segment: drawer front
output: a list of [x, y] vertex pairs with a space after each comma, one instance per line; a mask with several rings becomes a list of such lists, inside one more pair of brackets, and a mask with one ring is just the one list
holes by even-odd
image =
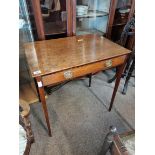
[[98, 62], [82, 66], [58, 72], [53, 74], [47, 75], [42, 77], [43, 85], [45, 86], [59, 83], [65, 81], [73, 79], [79, 77], [84, 76], [88, 74], [93, 73], [100, 71], [105, 70], [109, 68], [115, 67], [122, 64], [123, 63], [124, 63], [126, 56], [122, 56], [120, 57], [111, 59]]

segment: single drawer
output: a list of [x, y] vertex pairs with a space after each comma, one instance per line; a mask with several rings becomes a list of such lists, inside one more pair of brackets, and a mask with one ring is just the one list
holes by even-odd
[[42, 79], [44, 87], [45, 86], [54, 84], [69, 80], [79, 77], [87, 75], [91, 73], [93, 73], [108, 69], [120, 65], [125, 61], [126, 56], [127, 55], [123, 56], [106, 60], [93, 63], [85, 65], [82, 66], [69, 69], [58, 72], [48, 75], [43, 76]]

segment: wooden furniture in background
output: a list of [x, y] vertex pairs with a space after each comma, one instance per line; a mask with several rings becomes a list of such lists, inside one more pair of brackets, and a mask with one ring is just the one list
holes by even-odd
[[111, 126], [110, 129], [109, 133], [106, 135], [103, 145], [100, 155], [107, 155], [105, 154], [109, 151], [110, 154], [113, 155], [134, 155], [135, 149], [135, 133], [134, 131], [130, 131], [120, 134], [118, 134], [116, 127]]
[[[130, 75], [130, 72], [128, 75], [129, 69], [131, 73], [132, 72], [134, 68], [134, 61], [135, 63], [134, 54], [133, 55], [134, 51], [132, 48], [134, 48], [135, 28], [135, 19], [133, 16], [127, 23], [124, 28], [119, 41], [117, 43], [124, 47], [125, 47], [126, 44], [128, 39], [132, 36], [133, 38], [132, 42], [130, 42], [130, 46], [132, 47], [130, 47], [133, 52], [128, 58], [124, 72], [122, 76], [123, 77], [127, 78], [126, 79], [125, 86], [123, 89], [123, 94], [125, 94], [127, 89], [128, 82], [130, 78], [129, 79]], [[109, 83], [113, 82], [116, 78], [116, 74], [115, 73], [114, 77], [109, 80], [108, 79], [108, 83]], [[131, 68], [130, 69], [131, 63], [132, 60], [131, 59], [133, 59], [133, 63]]]
[[[49, 0], [49, 4], [48, 6], [46, 0], [26, 0], [30, 7], [30, 14], [33, 24], [35, 18], [35, 32], [37, 32], [38, 36], [37, 40], [42, 40], [56, 38], [77, 35], [92, 34], [99, 34], [115, 40], [116, 35], [117, 39], [120, 34], [115, 34], [118, 30], [118, 28], [121, 33], [123, 27], [126, 23], [132, 16], [134, 12], [134, 0], [128, 0], [124, 3], [125, 0], [86, 0], [88, 1], [82, 0], [56, 0], [58, 4], [53, 4], [56, 2], [53, 0]], [[88, 10], [87, 14], [81, 15], [77, 14], [76, 7], [82, 5], [88, 6]], [[119, 13], [119, 10], [123, 7], [127, 7], [131, 10], [128, 13], [124, 14]]]
[[[89, 33], [93, 33], [103, 35], [115, 41], [117, 40], [113, 38], [113, 36], [118, 38], [119, 35], [111, 32], [116, 28], [116, 32], [121, 33], [124, 26], [127, 20], [133, 16], [134, 12], [134, 0], [97, 0], [99, 1], [91, 0], [86, 0], [88, 1], [82, 0], [55, 0], [60, 3], [60, 7], [54, 10], [52, 5], [49, 9], [46, 5], [46, 0], [23, 0], [27, 3], [27, 8], [22, 10], [28, 10], [26, 16], [24, 17], [29, 16], [31, 28], [33, 33], [34, 40], [44, 40], [52, 38], [57, 38], [69, 36], [82, 34]], [[77, 15], [76, 10], [77, 5], [88, 5], [88, 13], [84, 15]], [[130, 8], [130, 12], [125, 15], [125, 17], [118, 12], [121, 7], [126, 7]], [[126, 46], [129, 50], [133, 43], [133, 38], [128, 38]], [[91, 84], [91, 75], [92, 74], [88, 75], [89, 79], [89, 87]], [[119, 23], [116, 21], [125, 21], [125, 22]], [[87, 31], [85, 31], [86, 27], [90, 29]], [[19, 79], [23, 82], [23, 77]], [[23, 63], [23, 60], [19, 61]], [[24, 73], [20, 73], [20, 75], [22, 74]], [[126, 1], [126, 3], [123, 2]], [[80, 30], [79, 28], [80, 25]], [[112, 38], [111, 35], [112, 34]]]
[[109, 19], [108, 28], [107, 36], [108, 38], [114, 40], [112, 41], [117, 41], [119, 40], [124, 27], [129, 20], [134, 16], [135, 10], [135, 0], [114, 0], [114, 3], [111, 5], [110, 10], [110, 15]]
[[132, 75], [135, 68], [135, 50], [133, 50], [129, 57], [127, 61], [127, 64], [125, 68], [124, 75], [122, 76], [125, 76], [125, 81], [123, 89], [122, 94], [126, 94], [128, 86], [128, 85], [130, 78], [134, 75]]
[[[133, 51], [135, 40], [135, 19], [133, 16], [127, 23], [124, 28], [121, 34], [121, 35], [120, 39], [116, 42], [120, 45], [124, 47], [125, 47], [128, 42], [129, 47], [128, 45], [128, 49], [129, 49]], [[134, 68], [134, 64], [135, 60], [134, 59], [131, 69], [130, 66], [131, 64], [129, 63], [133, 60], [131, 60], [133, 57], [133, 53], [132, 56], [129, 57], [127, 61], [125, 69], [122, 77], [126, 77], [126, 80], [125, 85], [123, 89], [123, 94], [126, 94], [128, 82], [130, 78], [131, 75], [130, 74], [133, 70]], [[108, 83], [109, 83], [113, 82], [116, 78], [116, 74], [115, 73], [114, 77], [109, 80], [108, 79]], [[92, 75], [89, 75], [89, 88], [91, 85], [91, 81]], [[132, 36], [132, 41], [131, 39]], [[128, 73], [129, 72], [129, 75]]]
[[44, 40], [49, 38], [53, 38], [57, 36], [63, 36], [63, 37], [72, 35], [72, 20], [71, 22], [72, 16], [72, 1], [70, 0], [57, 0], [57, 4], [54, 4], [55, 5], [53, 9], [53, 5], [52, 2], [55, 3], [55, 1], [51, 1], [47, 7], [47, 5], [45, 0], [31, 0], [31, 5], [33, 9], [34, 17], [36, 25], [38, 37], [38, 40]]
[[[29, 73], [29, 69], [28, 69], [26, 60], [25, 56], [24, 47], [24, 43], [31, 42], [35, 40], [33, 37], [37, 38], [36, 33], [36, 27], [33, 14], [31, 5], [30, 0], [19, 0], [19, 39], [19, 91], [20, 97], [26, 101], [30, 104], [38, 101], [38, 97], [36, 91], [36, 89], [34, 85], [33, 79]], [[31, 20], [31, 24], [30, 22]]]
[[[111, 6], [112, 8], [114, 1], [112, 0], [97, 0], [99, 1], [93, 0], [86, 0], [88, 1], [82, 0], [73, 0], [73, 34], [76, 35], [94, 34], [98, 34], [104, 36], [106, 36], [106, 34], [108, 30], [108, 22], [110, 17], [110, 13], [109, 12]], [[85, 14], [81, 12], [83, 6], [89, 7]]]
[[98, 35], [84, 35], [82, 36], [76, 36], [64, 38], [41, 41], [30, 43], [25, 44], [25, 51], [27, 59], [31, 74], [36, 80], [38, 85], [38, 89], [47, 125], [48, 126], [49, 136], [51, 136], [51, 132], [46, 103], [44, 88], [45, 86], [57, 84], [66, 81], [71, 80], [75, 78], [83, 76], [99, 71], [105, 70], [114, 67], [118, 67], [117, 74], [117, 78], [112, 97], [109, 109], [109, 111], [111, 110], [114, 100], [120, 81], [121, 75], [123, 71], [127, 56], [130, 52], [130, 51], [116, 44], [105, 38]]
[[19, 100], [20, 111], [19, 120], [21, 122], [19, 122], [25, 130], [26, 131], [27, 143], [25, 150], [24, 155], [29, 155], [30, 150], [31, 146], [31, 145], [34, 141], [34, 138], [33, 133], [31, 129], [31, 124], [28, 117], [30, 112], [30, 108], [28, 103], [22, 99]]

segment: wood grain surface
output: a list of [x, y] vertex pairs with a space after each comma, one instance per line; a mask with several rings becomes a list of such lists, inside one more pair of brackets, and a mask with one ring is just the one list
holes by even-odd
[[[110, 61], [112, 61], [112, 65], [108, 67], [106, 65], [106, 60], [97, 62], [95, 63], [90, 64], [78, 67], [77, 67], [63, 71], [57, 72], [58, 73], [42, 76], [43, 85], [46, 86], [50, 85], [51, 84], [57, 84], [61, 82], [66, 81], [87, 75], [91, 73], [95, 73], [100, 71], [103, 70], [113, 67], [114, 67], [123, 63], [124, 63], [126, 56], [120, 56], [122, 57], [114, 58]], [[64, 72], [70, 72], [72, 74], [70, 78], [65, 78], [64, 74], [66, 73]]]
[[[64, 38], [41, 41], [39, 41], [25, 44], [25, 51], [27, 59], [32, 76], [33, 77], [49, 74], [64, 70], [74, 68], [72, 67], [77, 67], [88, 64], [117, 57], [121, 56], [126, 55], [131, 52], [131, 51], [124, 48], [117, 44], [116, 44], [109, 40], [105, 38], [95, 34], [91, 34], [89, 35], [75, 36]], [[33, 73], [37, 71], [41, 72], [37, 74]]]

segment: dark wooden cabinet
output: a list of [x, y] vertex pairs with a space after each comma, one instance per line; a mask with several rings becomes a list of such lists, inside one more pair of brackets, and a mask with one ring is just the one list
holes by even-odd
[[134, 14], [135, 10], [135, 0], [113, 0], [116, 2], [114, 2], [112, 7], [111, 8], [111, 14], [110, 18], [111, 18], [109, 22], [109, 27], [107, 35], [108, 38], [113, 40], [114, 41], [118, 41], [120, 38], [120, 36], [124, 27], [128, 21], [128, 19], [129, 21]]
[[119, 35], [115, 34], [117, 29], [117, 33], [121, 32], [123, 27], [126, 23], [129, 18], [133, 15], [134, 11], [134, 0], [26, 0], [31, 1], [36, 28], [38, 40], [43, 40], [47, 39], [77, 35], [89, 34], [96, 33], [107, 37], [114, 40], [117, 40], [117, 38], [113, 38], [113, 36], [119, 37]]
[[71, 14], [72, 10], [71, 5], [72, 7], [71, 0], [31, 0], [32, 7], [36, 25], [38, 37], [38, 40], [42, 40], [54, 38], [61, 36], [71, 36], [72, 34], [72, 25], [71, 18], [72, 20]]

